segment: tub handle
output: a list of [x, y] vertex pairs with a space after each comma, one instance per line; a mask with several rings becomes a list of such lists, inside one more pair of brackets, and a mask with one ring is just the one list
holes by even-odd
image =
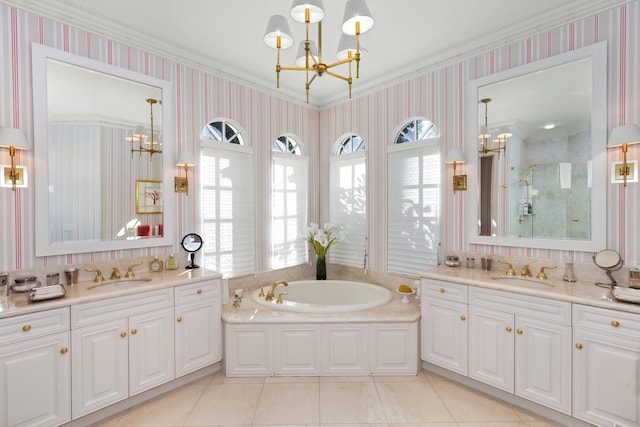
[[288, 293], [279, 293], [278, 297], [276, 301], [277, 304], [281, 304], [283, 303], [283, 299], [282, 296], [284, 295], [288, 295]]

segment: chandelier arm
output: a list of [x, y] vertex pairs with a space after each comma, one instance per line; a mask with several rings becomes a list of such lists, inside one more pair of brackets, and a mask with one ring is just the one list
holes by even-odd
[[328, 70], [325, 70], [326, 73], [332, 76], [343, 80], [348, 82], [350, 79], [350, 78], [339, 74], [331, 71], [327, 69]]
[[312, 67], [308, 68], [308, 69], [304, 67], [295, 67], [281, 66], [280, 69], [282, 71], [314, 71], [314, 68]]
[[356, 58], [353, 56], [351, 56], [349, 60], [349, 58], [347, 58], [337, 61], [333, 62], [329, 64], [325, 64], [327, 69], [331, 68], [347, 63], [353, 62]]

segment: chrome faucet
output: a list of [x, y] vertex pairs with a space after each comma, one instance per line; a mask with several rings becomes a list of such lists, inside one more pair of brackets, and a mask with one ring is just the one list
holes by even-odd
[[270, 288], [265, 297], [266, 302], [267, 301], [272, 301], [274, 297], [274, 292], [276, 288], [280, 285], [288, 286], [287, 282], [283, 280], [280, 281], [277, 281], [272, 284], [271, 284]]

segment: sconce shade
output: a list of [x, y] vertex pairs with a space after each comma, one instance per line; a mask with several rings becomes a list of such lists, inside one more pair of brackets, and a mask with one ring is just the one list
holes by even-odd
[[447, 164], [459, 163], [463, 163], [466, 161], [464, 156], [461, 150], [457, 148], [455, 148], [450, 150], [446, 157], [445, 162]]
[[197, 165], [193, 156], [190, 152], [182, 151], [179, 154], [178, 160], [176, 164], [178, 166], [183, 166], [194, 167]]
[[325, 14], [323, 5], [322, 0], [294, 0], [290, 12], [290, 16], [296, 21], [301, 23], [305, 23], [305, 9], [309, 8], [310, 12], [310, 19], [309, 23], [316, 23], [322, 20]]
[[344, 34], [343, 32], [340, 37], [336, 57], [339, 60], [348, 59], [348, 52], [351, 51], [352, 56], [355, 56], [356, 50], [356, 37], [353, 35]]
[[[297, 67], [306, 67], [306, 59], [305, 42], [301, 41], [298, 49], [295, 62]], [[314, 63], [311, 57], [315, 58], [316, 63], [319, 62], [316, 45], [314, 41], [310, 41], [310, 46], [309, 44], [310, 51], [309, 66], [313, 67]]]
[[279, 35], [281, 42], [280, 48], [285, 49], [290, 48], [293, 44], [293, 39], [287, 19], [281, 15], [272, 15], [269, 20], [266, 31], [263, 39], [266, 45], [272, 48], [277, 48], [277, 39]]
[[372, 28], [375, 22], [365, 0], [348, 0], [347, 5], [346, 3], [342, 27], [343, 33], [350, 35], [356, 35], [356, 22], [360, 22], [359, 29], [361, 35]]
[[0, 147], [8, 148], [13, 147], [17, 150], [31, 150], [30, 144], [24, 132], [20, 129], [4, 127], [0, 127]]
[[614, 148], [623, 146], [624, 144], [631, 145], [640, 143], [640, 131], [635, 124], [630, 124], [617, 127], [613, 129], [609, 137], [607, 148]]

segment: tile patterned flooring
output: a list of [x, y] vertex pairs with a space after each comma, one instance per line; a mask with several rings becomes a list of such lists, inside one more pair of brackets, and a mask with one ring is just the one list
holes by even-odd
[[298, 377], [226, 378], [221, 371], [104, 420], [94, 427], [162, 427], [194, 426], [201, 427], [226, 426], [272, 426], [393, 427], [542, 427], [559, 425], [536, 415], [423, 370], [416, 377]]

